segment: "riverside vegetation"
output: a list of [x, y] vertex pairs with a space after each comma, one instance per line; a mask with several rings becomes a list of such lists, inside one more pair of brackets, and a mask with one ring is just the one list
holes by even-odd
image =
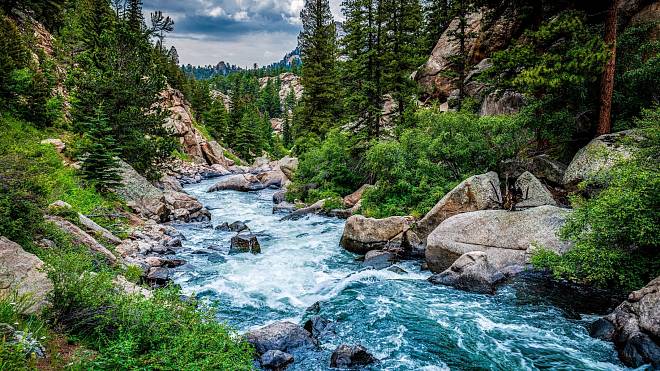
[[[145, 269], [125, 261], [115, 264], [51, 222], [54, 216], [81, 227], [79, 212], [123, 241], [139, 239], [134, 232], [152, 219], [123, 194], [126, 184], [124, 163], [165, 191], [173, 173], [185, 180], [188, 167], [203, 166], [191, 178], [217, 170], [221, 176], [263, 168], [260, 158], [298, 157], [300, 163], [293, 174], [280, 162], [286, 201], [303, 206], [322, 201], [324, 213], [343, 208], [349, 195], [369, 183], [353, 211], [370, 218], [405, 216], [420, 220], [447, 194], [469, 177], [495, 170], [508, 176], [511, 163], [527, 163], [541, 157], [568, 164], [587, 143], [610, 133], [624, 131], [623, 139], [602, 139], [624, 152], [588, 176], [573, 182], [547, 178], [542, 180], [560, 206], [573, 208], [559, 234], [573, 246], [562, 255], [541, 245], [530, 259], [534, 267], [558, 279], [618, 292], [636, 291], [660, 275], [660, 168], [660, 12], [653, 1], [610, 0], [597, 5], [574, 1], [559, 2], [474, 0], [445, 1], [343, 0], [343, 32], [339, 36], [327, 0], [307, 0], [301, 14], [300, 61], [247, 70], [235, 68], [199, 81], [188, 67], [180, 67], [176, 48], [164, 48], [164, 36], [175, 28], [173, 20], [157, 11], [145, 21], [141, 1], [71, 0], [5, 1], [0, 7], [0, 235], [41, 260], [52, 287], [44, 311], [30, 311], [33, 297], [2, 288], [0, 306], [0, 369], [253, 369], [254, 345], [217, 319], [216, 308], [204, 301], [184, 296], [176, 285], [153, 289], [149, 296], [116, 289], [118, 276], [140, 289], [153, 283], [153, 267]], [[633, 367], [660, 361], [621, 357]], [[119, 247], [96, 235], [103, 246], [119, 257]], [[59, 199], [72, 206], [64, 210], [48, 207]], [[608, 153], [588, 153], [596, 162]], [[1, 266], [0, 277], [11, 272], [12, 267]], [[166, 221], [162, 209], [157, 210], [158, 223]], [[185, 103], [172, 103], [174, 90]], [[238, 166], [256, 161], [251, 169]], [[502, 191], [508, 196], [509, 178]], [[176, 211], [166, 217], [177, 221]]]

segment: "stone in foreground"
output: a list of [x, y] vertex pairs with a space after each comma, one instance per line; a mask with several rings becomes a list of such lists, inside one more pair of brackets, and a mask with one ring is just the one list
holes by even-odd
[[261, 328], [247, 332], [246, 337], [247, 341], [254, 346], [257, 353], [261, 355], [271, 350], [277, 350], [288, 353], [303, 348], [312, 348], [316, 346], [315, 342], [308, 332], [300, 326], [290, 322], [285, 321], [273, 323]]
[[347, 251], [358, 254], [365, 254], [369, 251], [383, 249], [392, 244], [400, 245], [400, 241], [403, 233], [409, 228], [413, 221], [412, 217], [407, 217], [395, 216], [383, 219], [368, 218], [361, 215], [355, 215], [348, 218], [340, 243]]
[[453, 263], [451, 267], [441, 273], [431, 276], [429, 279], [430, 283], [451, 286], [461, 290], [484, 294], [494, 294], [496, 289], [496, 285], [505, 279], [504, 274], [495, 268], [489, 263], [487, 254], [479, 251], [474, 251], [463, 255]]
[[261, 366], [267, 369], [276, 370], [283, 370], [287, 368], [289, 364], [294, 363], [294, 358], [291, 354], [277, 350], [269, 350], [263, 354], [260, 358], [260, 362]]
[[350, 346], [345, 344], [342, 344], [332, 353], [330, 367], [348, 369], [359, 368], [373, 363], [377, 361], [375, 357], [367, 351], [367, 349], [361, 345]]

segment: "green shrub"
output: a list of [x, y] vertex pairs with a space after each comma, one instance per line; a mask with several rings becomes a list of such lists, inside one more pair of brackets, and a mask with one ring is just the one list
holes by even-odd
[[[45, 345], [46, 336], [45, 325], [40, 319], [32, 315], [22, 315], [32, 304], [29, 296], [19, 296], [15, 294], [10, 294], [6, 296], [0, 296], [0, 326], [10, 325], [15, 331], [22, 331], [30, 336], [31, 339], [38, 341], [41, 345]], [[23, 342], [15, 343], [8, 338], [2, 332], [4, 328], [0, 328], [0, 369], [5, 370], [28, 370], [35, 369], [36, 362], [36, 358], [34, 346], [33, 342]]]
[[382, 141], [373, 146], [367, 153], [367, 161], [368, 167], [378, 180], [376, 186], [365, 193], [363, 201], [363, 210], [366, 215], [377, 217], [384, 217], [392, 215], [409, 215], [420, 216], [426, 213], [433, 205], [459, 182], [472, 175], [496, 169], [500, 161], [513, 156], [528, 142], [530, 135], [520, 127], [518, 120], [514, 117], [480, 117], [467, 113], [443, 113], [434, 108], [420, 110], [417, 114], [418, 128], [405, 130], [398, 141]]
[[561, 257], [544, 249], [534, 255], [532, 262], [538, 267], [550, 269], [558, 277], [608, 287], [627, 289], [639, 288], [660, 273], [660, 178], [660, 146], [658, 120], [653, 128], [646, 129], [648, 140], [634, 159], [617, 164], [612, 170], [604, 172], [582, 184], [581, 188], [603, 189], [592, 197], [574, 196], [572, 200], [575, 209], [560, 232], [563, 238], [574, 242], [574, 247]]

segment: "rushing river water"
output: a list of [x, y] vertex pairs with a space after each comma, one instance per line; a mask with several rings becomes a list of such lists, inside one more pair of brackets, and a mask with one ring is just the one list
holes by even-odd
[[272, 190], [250, 193], [227, 192], [205, 193], [213, 179], [187, 187], [186, 191], [195, 196], [212, 211], [214, 226], [224, 222], [245, 221], [261, 242], [262, 254], [226, 255], [232, 234], [218, 231], [206, 225], [192, 224], [176, 226], [187, 238], [180, 256], [190, 263], [176, 270], [175, 281], [189, 294], [193, 293], [219, 304], [219, 319], [242, 332], [274, 321], [285, 320], [300, 323], [315, 313], [335, 322], [336, 336], [322, 339], [322, 351], [298, 356], [292, 370], [328, 370], [331, 351], [341, 343], [365, 345], [380, 361], [372, 370], [531, 370], [542, 369], [565, 370], [616, 370], [623, 369], [611, 344], [590, 338], [584, 326], [594, 317], [578, 320], [565, 319], [560, 310], [546, 303], [520, 300], [513, 286], [504, 286], [493, 296], [473, 294], [427, 283], [428, 273], [419, 271], [419, 263], [409, 262], [398, 265], [408, 273], [397, 273], [386, 270], [364, 270], [353, 254], [348, 253], [339, 246], [344, 221], [314, 215], [297, 221], [279, 221], [283, 214], [272, 214]]

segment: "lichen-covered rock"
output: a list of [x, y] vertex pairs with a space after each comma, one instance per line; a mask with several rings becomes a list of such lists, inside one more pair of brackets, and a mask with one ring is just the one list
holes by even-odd
[[493, 294], [497, 284], [505, 279], [505, 275], [495, 267], [490, 264], [487, 253], [479, 251], [474, 251], [462, 255], [446, 270], [441, 273], [431, 276], [428, 280], [434, 284], [440, 284], [454, 287], [461, 290], [478, 293], [487, 294]]
[[511, 179], [516, 179], [525, 172], [529, 172], [538, 178], [558, 185], [563, 184], [564, 175], [567, 167], [566, 165], [550, 158], [547, 154], [543, 154], [525, 158], [518, 158], [508, 159], [502, 162], [501, 166], [502, 170], [502, 176]]
[[28, 297], [31, 305], [26, 309], [25, 314], [32, 314], [37, 313], [49, 305], [48, 298], [54, 287], [44, 270], [44, 264], [38, 257], [23, 250], [21, 246], [4, 237], [0, 236], [0, 297], [5, 297], [12, 294], [24, 295]]
[[602, 135], [592, 140], [589, 144], [578, 151], [569, 165], [566, 170], [563, 180], [564, 185], [568, 186], [572, 186], [597, 174], [598, 172], [610, 169], [617, 163], [624, 160], [630, 159], [637, 150], [639, 145], [645, 138], [643, 132], [639, 130], [628, 130], [615, 133]]
[[428, 236], [438, 225], [451, 216], [462, 213], [479, 210], [491, 209], [499, 207], [497, 201], [501, 200], [499, 176], [494, 172], [487, 173], [470, 177], [462, 182], [449, 192], [420, 220], [416, 224], [414, 235], [415, 240], [425, 243]]
[[282, 322], [275, 322], [261, 328], [250, 331], [246, 334], [246, 338], [249, 343], [253, 345], [258, 354], [263, 354], [270, 350], [277, 350], [288, 353], [303, 348], [309, 349], [315, 347], [316, 343], [308, 331], [296, 324], [284, 321]]
[[287, 156], [278, 161], [279, 167], [289, 180], [292, 180], [295, 173], [298, 167], [299, 163], [298, 158]]
[[609, 315], [597, 321], [592, 325], [591, 332], [592, 336], [615, 343], [621, 360], [626, 364], [632, 367], [639, 367], [649, 363], [653, 369], [660, 367], [660, 277], [657, 277], [641, 289], [631, 293], [626, 301], [621, 304]]
[[547, 248], [559, 253], [563, 253], [570, 248], [571, 244], [561, 240], [556, 234], [565, 222], [570, 210], [560, 208], [552, 206], [542, 206], [523, 211], [485, 210], [459, 214], [447, 219], [438, 226], [428, 237], [425, 257], [430, 270], [436, 273], [442, 272], [451, 266], [461, 255], [475, 251], [481, 251], [487, 254], [489, 264], [498, 269], [513, 265], [524, 265], [528, 260], [533, 250], [537, 247]]
[[361, 215], [356, 215], [349, 217], [346, 223], [340, 243], [342, 247], [348, 251], [358, 254], [365, 254], [372, 250], [383, 249], [387, 247], [400, 246], [403, 233], [409, 228], [413, 221], [413, 217], [407, 217], [395, 216], [383, 219], [368, 218]]
[[529, 172], [525, 172], [516, 180], [515, 187], [521, 191], [523, 196], [523, 200], [515, 205], [517, 209], [523, 209], [547, 205], [557, 206], [557, 204], [552, 195], [544, 185], [533, 175]]

